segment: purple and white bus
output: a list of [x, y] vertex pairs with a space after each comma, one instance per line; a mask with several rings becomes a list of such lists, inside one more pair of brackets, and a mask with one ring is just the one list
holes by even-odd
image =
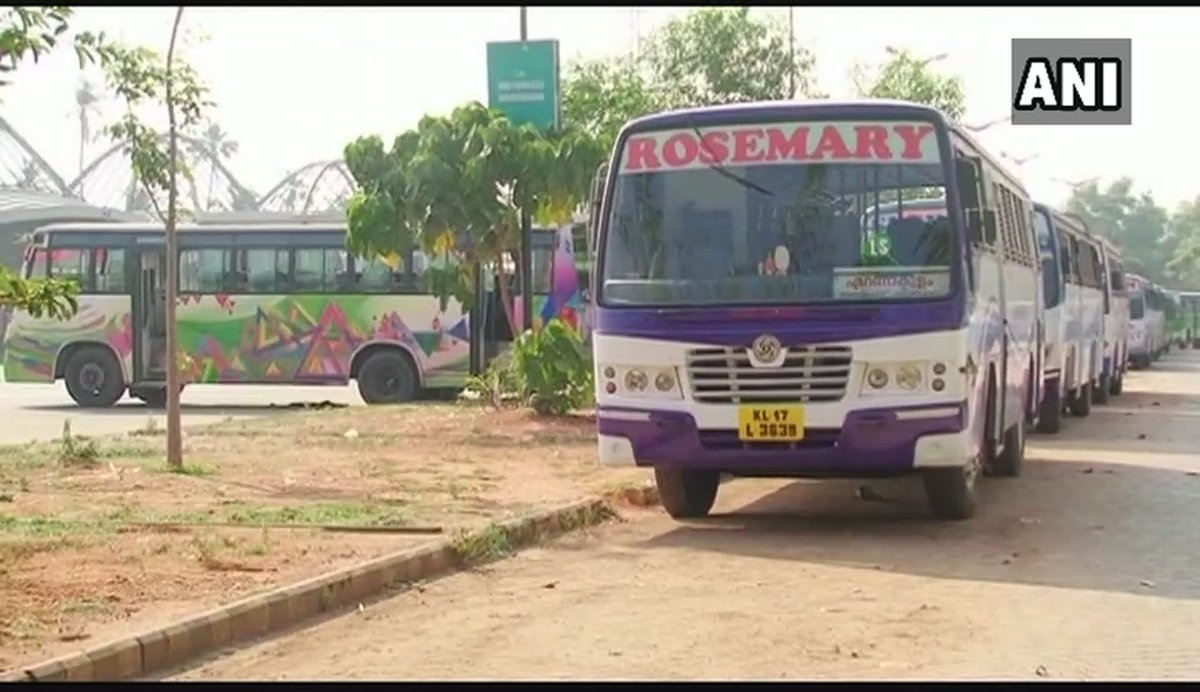
[[[974, 514], [979, 473], [1017, 475], [1040, 396], [1041, 280], [1029, 198], [1021, 183], [936, 109], [892, 101], [728, 104], [648, 116], [625, 125], [597, 188], [591, 232], [596, 255], [592, 292], [600, 460], [607, 465], [653, 467], [664, 507], [674, 517], [704, 516], [714, 503], [721, 474], [767, 477], [870, 477], [921, 473], [935, 517], [965, 519]], [[945, 213], [907, 214], [904, 204], [938, 197]]]

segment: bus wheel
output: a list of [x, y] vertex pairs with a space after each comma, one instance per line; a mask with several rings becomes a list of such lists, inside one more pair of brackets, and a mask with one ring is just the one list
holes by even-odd
[[928, 504], [935, 518], [945, 520], [963, 520], [971, 518], [976, 512], [976, 483], [980, 468], [980, 460], [976, 458], [963, 467], [925, 469], [922, 473]]
[[703, 517], [709, 513], [715, 501], [720, 481], [720, 475], [718, 471], [698, 470], [683, 470], [655, 468], [655, 480], [661, 504], [671, 517], [678, 519]]
[[1090, 415], [1093, 389], [1090, 382], [1080, 386], [1069, 402], [1070, 413], [1078, 417], [1086, 417]]
[[367, 404], [382, 404], [401, 403], [413, 400], [417, 392], [417, 377], [408, 357], [397, 350], [382, 350], [369, 355], [359, 371], [357, 382], [360, 395]]
[[1093, 389], [1093, 402], [1100, 405], [1108, 404], [1110, 390], [1110, 377], [1106, 374], [1102, 374], [1098, 382]]
[[1021, 419], [1005, 432], [1003, 451], [994, 457], [991, 463], [986, 470], [987, 474], [992, 476], [1017, 477], [1020, 473], [1026, 446], [1025, 420]]
[[1109, 384], [1109, 393], [1113, 396], [1121, 396], [1123, 389], [1123, 373], [1118, 373], [1111, 381]]
[[119, 363], [108, 349], [97, 347], [83, 347], [71, 355], [64, 369], [64, 377], [68, 393], [77, 404], [86, 408], [105, 408], [113, 406], [124, 394], [126, 389]]
[[1055, 381], [1052, 387], [1046, 392], [1040, 407], [1039, 417], [1036, 430], [1040, 432], [1054, 434], [1060, 432], [1061, 428], [1063, 411], [1062, 399], [1059, 387], [1059, 383]]

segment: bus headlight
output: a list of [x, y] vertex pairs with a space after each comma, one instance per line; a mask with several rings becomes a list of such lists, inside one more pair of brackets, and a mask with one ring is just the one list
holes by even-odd
[[920, 369], [911, 364], [903, 364], [897, 369], [896, 384], [903, 389], [910, 391], [916, 390], [922, 383], [922, 374]]
[[602, 365], [597, 368], [597, 373], [600, 379], [598, 390], [608, 395], [622, 397], [661, 399], [682, 399], [682, 391], [676, 367], [646, 366], [624, 366]]
[[927, 391], [927, 384], [930, 380], [928, 374], [932, 372], [938, 375], [937, 380], [941, 386], [934, 391], [941, 391], [946, 383], [940, 378], [948, 372], [947, 363], [940, 361], [910, 361], [908, 362], [882, 362], [870, 363], [866, 365], [863, 383], [860, 389], [862, 395], [869, 396], [901, 395], [908, 393], [921, 393]]

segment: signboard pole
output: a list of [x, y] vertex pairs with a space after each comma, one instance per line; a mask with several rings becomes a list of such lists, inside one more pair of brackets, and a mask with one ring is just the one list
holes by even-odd
[[[541, 131], [556, 131], [559, 127], [561, 115], [559, 47], [557, 40], [528, 40], [527, 6], [519, 7], [520, 41], [488, 42], [487, 47], [488, 98], [489, 107], [502, 111], [515, 126], [531, 125]], [[533, 326], [532, 228], [531, 209], [520, 209], [521, 239], [517, 262], [521, 278], [520, 289], [523, 311], [523, 328], [527, 329]]]
[[[522, 309], [523, 320], [522, 331], [533, 328], [533, 289], [534, 283], [532, 279], [532, 228], [529, 210], [522, 207], [520, 214], [521, 233], [520, 258]], [[528, 39], [527, 6], [520, 6], [519, 14], [520, 30], [520, 42], [525, 43]]]

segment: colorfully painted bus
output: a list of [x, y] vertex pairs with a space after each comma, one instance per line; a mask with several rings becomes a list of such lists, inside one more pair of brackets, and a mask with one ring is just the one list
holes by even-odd
[[1130, 304], [1129, 356], [1131, 365], [1136, 368], [1148, 368], [1160, 356], [1165, 344], [1166, 336], [1165, 315], [1161, 290], [1147, 279], [1139, 275], [1127, 274], [1127, 288]]
[[[822, 102], [723, 105], [648, 116], [626, 124], [618, 139], [594, 213], [593, 333], [600, 459], [604, 464], [652, 467], [664, 506], [673, 517], [705, 516], [713, 505], [721, 474], [776, 477], [869, 477], [921, 473], [934, 516], [963, 519], [973, 515], [980, 472], [1014, 476], [1021, 469], [1027, 424], [1035, 420], [1040, 387], [1041, 281], [1029, 197], [1019, 181], [937, 110], [907, 102]], [[942, 196], [949, 214], [898, 218], [885, 225], [867, 209]]]
[[1106, 403], [1110, 394], [1116, 396], [1122, 394], [1124, 377], [1128, 367], [1129, 300], [1126, 288], [1123, 256], [1117, 246], [1106, 238], [1098, 237], [1102, 258], [1104, 277], [1104, 358], [1102, 371], [1096, 383], [1096, 403]]
[[[202, 384], [256, 384], [344, 385], [354, 378], [366, 403], [400, 402], [414, 398], [427, 389], [461, 387], [469, 370], [470, 318], [453, 299], [444, 307], [424, 289], [421, 274], [434, 263], [417, 250], [401, 261], [365, 260], [347, 255], [344, 224], [293, 224], [188, 225], [179, 229], [178, 331], [184, 382]], [[165, 238], [161, 224], [56, 224], [36, 230], [26, 251], [23, 276], [71, 278], [81, 285], [80, 311], [69, 321], [38, 319], [17, 312], [7, 333], [4, 369], [8, 382], [65, 382], [71, 397], [83, 407], [108, 407], [127, 393], [155, 407], [165, 400], [166, 341], [164, 268]], [[555, 277], [556, 231], [535, 232], [534, 260], [548, 277]], [[555, 301], [567, 302], [576, 289], [551, 279], [535, 287], [535, 304], [562, 313]], [[489, 339], [511, 340], [507, 327], [489, 330]]]

